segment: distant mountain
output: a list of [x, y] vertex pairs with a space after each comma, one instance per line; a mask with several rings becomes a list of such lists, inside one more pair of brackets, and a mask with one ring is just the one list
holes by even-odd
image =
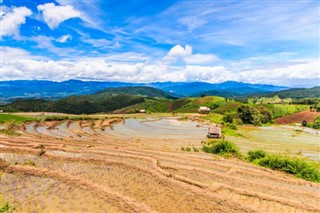
[[204, 82], [165, 82], [143, 83], [110, 82], [86, 81], [74, 80], [70, 80], [62, 82], [57, 82], [37, 80], [19, 80], [15, 81], [0, 81], [0, 101], [5, 102], [9, 102], [14, 100], [23, 98], [42, 99], [53, 100], [73, 95], [79, 95], [90, 94], [110, 88], [115, 88], [133, 86], [147, 86], [156, 88], [164, 91], [172, 96], [178, 96], [182, 97], [193, 96], [198, 96], [203, 93], [211, 94], [213, 90], [221, 93], [219, 94], [215, 93], [211, 95], [220, 95], [228, 97], [233, 96], [239, 96], [258, 93], [268, 93], [288, 89], [287, 87], [259, 84], [251, 84], [239, 82], [229, 81], [217, 84], [212, 84]]
[[272, 97], [277, 95], [281, 98], [292, 98], [296, 99], [309, 98], [320, 98], [320, 86], [316, 86], [318, 87], [308, 88], [294, 88], [281, 91], [274, 92], [267, 95], [265, 96], [269, 97]]
[[74, 80], [70, 80], [61, 82], [57, 82], [40, 80], [17, 80], [15, 81], [4, 81], [0, 82], [0, 100], [5, 101], [11, 101], [16, 99], [27, 98], [36, 98], [49, 99], [49, 100], [61, 98], [73, 95], [91, 94], [108, 88], [113, 87], [134, 86], [135, 84], [120, 82], [96, 82]]
[[109, 88], [104, 90], [97, 93], [95, 94], [120, 94], [135, 95], [147, 97], [152, 98], [163, 98], [174, 99], [175, 97], [159, 89], [153, 87], [139, 86], [128, 86], [130, 87], [125, 87]]
[[227, 81], [225, 82], [216, 84], [212, 84], [203, 82], [159, 82], [148, 84], [150, 85], [168, 92], [182, 96], [199, 96], [200, 94], [217, 95], [226, 97], [247, 95], [257, 93], [268, 93], [288, 89], [288, 87], [268, 85], [262, 84], [253, 84], [231, 81]]

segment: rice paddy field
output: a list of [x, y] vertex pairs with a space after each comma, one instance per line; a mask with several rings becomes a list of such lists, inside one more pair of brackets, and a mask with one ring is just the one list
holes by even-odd
[[[97, 120], [65, 121], [32, 121], [19, 125], [15, 130], [20, 136], [0, 134], [0, 160], [1, 178], [0, 187], [1, 201], [9, 203], [18, 212], [175, 212], [320, 212], [320, 184], [300, 179], [290, 175], [257, 166], [235, 158], [228, 159], [199, 151], [206, 139], [208, 124], [174, 117], [133, 117], [128, 119], [116, 118], [106, 118]], [[287, 149], [292, 153], [302, 151], [302, 154], [313, 159], [319, 154], [319, 134], [286, 129], [282, 126], [254, 128], [245, 127], [238, 130], [246, 137], [229, 137], [244, 151], [259, 147], [276, 152]], [[182, 151], [180, 147], [191, 147], [191, 152]]]

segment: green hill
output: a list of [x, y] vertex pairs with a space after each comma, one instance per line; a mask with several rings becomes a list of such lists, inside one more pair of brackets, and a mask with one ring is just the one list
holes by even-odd
[[318, 87], [308, 88], [296, 88], [284, 90], [268, 94], [267, 97], [271, 97], [278, 96], [283, 99], [284, 98], [300, 99], [309, 98], [320, 98], [320, 86], [316, 86]]
[[153, 88], [154, 87], [138, 86], [130, 86], [128, 87], [108, 88], [108, 89], [101, 91], [95, 94], [96, 95], [107, 95], [118, 94], [135, 95], [152, 98], [165, 98], [172, 99], [176, 98], [167, 93], [159, 89]]
[[173, 99], [176, 98], [158, 89], [150, 87], [136, 86], [138, 87], [132, 87], [110, 88], [91, 95], [72, 96], [65, 98], [53, 101], [43, 100], [18, 100], [14, 101], [6, 106], [7, 108], [16, 109], [22, 111], [30, 112], [40, 111], [57, 112], [75, 114], [89, 114], [103, 112], [111, 112], [115, 110], [123, 108], [141, 103], [144, 103], [146, 98], [152, 98], [156, 100], [165, 99]]

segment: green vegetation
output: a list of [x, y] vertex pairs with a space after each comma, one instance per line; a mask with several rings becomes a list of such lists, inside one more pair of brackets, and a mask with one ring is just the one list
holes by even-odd
[[315, 129], [320, 129], [320, 116], [316, 117], [316, 118], [312, 124], [311, 127]]
[[1, 129], [0, 132], [0, 134], [4, 134], [14, 136], [18, 136], [22, 135], [18, 133], [11, 129]]
[[54, 101], [36, 100], [18, 100], [11, 103], [7, 106], [16, 109], [27, 112], [43, 111], [48, 112], [57, 112], [73, 114], [91, 114], [101, 112], [110, 112], [114, 110], [140, 103], [144, 102], [144, 98], [140, 96], [120, 94], [114, 94], [112, 95], [108, 94], [101, 93], [97, 94], [80, 96], [72, 96], [62, 99]]
[[250, 153], [248, 153], [249, 157], [248, 159], [254, 163], [264, 167], [270, 168], [274, 170], [277, 170], [292, 174], [300, 178], [311, 181], [316, 182], [320, 182], [320, 174], [319, 167], [316, 163], [305, 161], [307, 160], [278, 155], [268, 155], [265, 153], [260, 152], [262, 151], [254, 151]]
[[278, 95], [281, 98], [291, 98], [295, 99], [308, 98], [313, 98], [320, 97], [320, 86], [316, 87], [310, 88], [296, 88], [285, 90], [280, 91], [268, 94], [268, 95], [266, 96], [271, 97]]
[[301, 125], [304, 127], [308, 127], [316, 129], [320, 129], [320, 116], [316, 117], [313, 123], [309, 123], [305, 120], [302, 121]]
[[44, 118], [43, 121], [58, 121], [71, 120], [75, 121], [84, 120], [96, 120], [100, 119], [96, 117], [84, 116], [48, 116]]
[[24, 161], [24, 165], [35, 166], [36, 166], [36, 165], [33, 160], [30, 159], [28, 160], [25, 162]]
[[220, 140], [222, 141], [212, 141], [208, 144], [206, 144], [202, 147], [202, 151], [209, 153], [216, 154], [224, 156], [229, 155], [236, 156], [240, 156], [240, 152], [238, 147], [234, 144], [228, 141]]
[[9, 205], [9, 203], [7, 202], [3, 202], [5, 203], [0, 204], [0, 213], [10, 213], [15, 211], [15, 208], [13, 206]]
[[166, 98], [171, 99], [176, 98], [163, 91], [162, 90], [151, 87], [141, 86], [128, 86], [130, 87], [125, 87], [109, 88], [105, 90], [101, 91], [95, 94], [101, 94], [104, 96], [108, 94], [110, 95], [119, 94], [133, 95], [137, 95], [145, 97], [154, 98]]
[[37, 119], [33, 118], [21, 116], [9, 114], [6, 114], [0, 113], [0, 123], [6, 123], [10, 122], [15, 123], [22, 123], [28, 121], [33, 121]]
[[16, 208], [8, 203], [9, 202], [4, 202], [1, 195], [0, 196], [0, 213], [11, 213], [17, 210], [16, 209]]
[[268, 154], [265, 151], [261, 150], [253, 150], [248, 152], [248, 156], [247, 159], [251, 162], [257, 159], [265, 158], [264, 157]]
[[202, 119], [209, 120], [209, 121], [214, 123], [221, 124], [223, 123], [223, 115], [215, 113], [210, 113], [210, 114], [204, 117], [201, 117]]
[[[305, 160], [300, 158], [296, 158], [279, 155], [268, 155], [265, 151], [261, 150], [252, 150], [254, 151], [249, 151], [246, 160], [255, 164], [275, 170], [281, 171], [290, 174], [292, 174], [300, 178], [310, 181], [316, 182], [320, 182], [320, 173], [319, 164]], [[212, 141], [202, 147], [202, 151], [223, 156], [233, 156], [240, 157], [242, 156], [237, 146], [231, 142], [222, 140], [220, 141]]]
[[293, 114], [299, 112], [304, 111], [309, 109], [309, 106], [307, 105], [296, 105], [290, 104], [292, 105], [284, 104], [269, 104], [267, 105], [263, 105], [267, 108], [272, 112], [273, 116], [273, 118], [276, 118]]
[[187, 98], [188, 102], [185, 101], [186, 103], [180, 107], [174, 110], [175, 112], [186, 113], [186, 112], [191, 113], [197, 113], [200, 106], [206, 106], [212, 108], [210, 109], [214, 109], [224, 105], [226, 102], [225, 98], [214, 96], [205, 96], [207, 97], [193, 98]]
[[213, 112], [220, 114], [225, 114], [227, 112], [237, 112], [237, 108], [241, 106], [241, 103], [239, 102], [229, 102], [224, 105], [213, 110]]

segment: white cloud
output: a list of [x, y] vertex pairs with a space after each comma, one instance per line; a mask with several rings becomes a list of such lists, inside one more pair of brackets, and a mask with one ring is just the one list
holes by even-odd
[[57, 39], [56, 38], [56, 42], [63, 43], [67, 42], [68, 41], [72, 40], [72, 36], [68, 34], [67, 35], [63, 35]]
[[31, 10], [25, 7], [14, 7], [13, 9], [5, 8], [1, 8], [2, 11], [1, 16], [0, 25], [2, 26], [1, 37], [6, 36], [20, 35], [19, 34], [19, 30], [20, 26], [26, 22], [26, 17], [31, 15], [32, 14]]
[[206, 64], [214, 62], [219, 60], [219, 59], [216, 55], [210, 54], [193, 54], [192, 51], [192, 47], [188, 45], [187, 44], [184, 48], [180, 45], [176, 45], [172, 48], [171, 48], [167, 55], [164, 58], [165, 61], [175, 61], [180, 58], [184, 60], [186, 64]]
[[220, 60], [216, 55], [210, 54], [193, 54], [184, 58], [185, 62], [188, 64], [206, 64], [214, 62]]
[[99, 48], [105, 48], [112, 47], [113, 42], [109, 40], [105, 39], [101, 38], [103, 39], [93, 39], [90, 38], [86, 39], [82, 39], [83, 42], [90, 44], [94, 47]]
[[193, 31], [194, 29], [198, 28], [207, 23], [207, 21], [206, 20], [191, 16], [187, 17], [185, 17], [178, 19], [178, 22], [186, 26], [187, 26], [189, 32]]
[[4, 46], [2, 48], [2, 52], [3, 58], [2, 56], [3, 63], [10, 62], [20, 59], [24, 59], [41, 60], [46, 59], [45, 57], [41, 56], [39, 56], [32, 54], [25, 50], [19, 48], [15, 48]]
[[170, 49], [169, 53], [167, 54], [167, 58], [170, 59], [175, 59], [179, 57], [184, 57], [192, 54], [192, 47], [188, 45], [184, 46], [186, 47], [184, 48], [180, 45], [175, 45], [174, 47]]
[[295, 61], [289, 61], [285, 62], [286, 66], [281, 63], [276, 63], [272, 62], [272, 66], [255, 66], [252, 64], [246, 67], [246, 70], [240, 70], [241, 65], [237, 68], [227, 65], [212, 66], [202, 65], [173, 66], [162, 61], [150, 61], [150, 57], [137, 53], [133, 53], [113, 54], [102, 57], [76, 57], [71, 60], [67, 59], [61, 60], [52, 60], [39, 56], [34, 55], [22, 49], [7, 47], [3, 47], [2, 80], [29, 79], [44, 79], [58, 81], [73, 79], [92, 79], [110, 81], [143, 82], [166, 81], [201, 81], [215, 83], [231, 80], [253, 83], [261, 83], [265, 84], [311, 86], [320, 81], [320, 76], [319, 69], [320, 65], [318, 60], [314, 59]]
[[62, 22], [71, 18], [81, 18], [81, 13], [75, 9], [71, 6], [57, 6], [53, 3], [48, 3], [40, 5], [37, 6], [38, 10], [42, 12], [44, 20], [48, 25], [50, 29], [54, 29], [58, 27]]

